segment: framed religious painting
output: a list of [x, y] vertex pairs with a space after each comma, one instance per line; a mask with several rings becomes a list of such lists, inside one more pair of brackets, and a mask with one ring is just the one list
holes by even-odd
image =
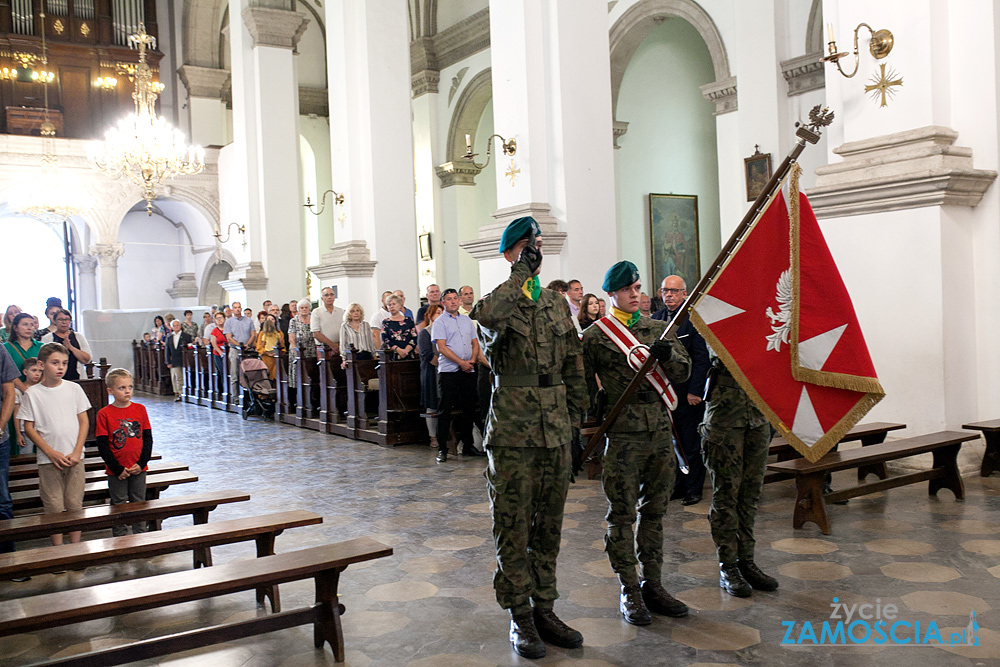
[[420, 259], [426, 261], [433, 259], [432, 258], [431, 233], [423, 233], [418, 236]]
[[771, 153], [760, 153], [758, 145], [755, 145], [755, 153], [744, 159], [745, 165], [745, 177], [747, 196], [747, 202], [753, 202], [765, 188], [772, 175], [771, 158]]
[[664, 278], [670, 275], [678, 275], [684, 279], [689, 288], [697, 283], [701, 275], [699, 245], [697, 196], [691, 195], [655, 194], [651, 193], [649, 199], [652, 282], [647, 288], [651, 294], [655, 293]]

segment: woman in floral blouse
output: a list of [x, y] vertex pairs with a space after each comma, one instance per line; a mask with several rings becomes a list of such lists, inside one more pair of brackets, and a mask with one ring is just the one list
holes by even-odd
[[415, 353], [417, 345], [417, 333], [413, 320], [402, 313], [402, 300], [394, 294], [386, 298], [386, 304], [391, 316], [383, 320], [381, 335], [384, 348], [395, 351], [399, 359], [405, 358]]
[[319, 410], [320, 402], [320, 383], [316, 344], [310, 329], [311, 303], [308, 299], [302, 299], [297, 304], [297, 315], [289, 322], [289, 387], [297, 387], [297, 358], [301, 360], [304, 370], [310, 379], [311, 387], [311, 401], [314, 412]]

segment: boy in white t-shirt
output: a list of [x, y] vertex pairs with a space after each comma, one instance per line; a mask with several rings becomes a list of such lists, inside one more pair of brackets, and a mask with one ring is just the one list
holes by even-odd
[[[25, 377], [25, 385], [29, 388], [40, 383], [43, 375], [43, 367], [41, 362], [35, 357], [31, 357], [25, 360], [23, 367], [23, 373]], [[17, 445], [21, 454], [26, 453], [29, 446], [33, 447], [24, 433], [23, 423], [17, 416], [17, 406], [15, 408], [14, 417], [17, 436]], [[23, 392], [15, 388], [15, 400], [16, 406], [20, 405]]]
[[[81, 388], [77, 383], [61, 380], [67, 369], [69, 353], [65, 347], [57, 343], [49, 343], [41, 347], [38, 357], [43, 369], [42, 381], [25, 392], [17, 416], [24, 424], [25, 433], [37, 449], [40, 496], [46, 513], [57, 513], [82, 509], [85, 480], [85, 472], [81, 460], [89, 425], [87, 410], [92, 406]], [[60, 545], [64, 542], [62, 534], [50, 535], [53, 545]], [[80, 542], [81, 531], [69, 532], [71, 542]]]

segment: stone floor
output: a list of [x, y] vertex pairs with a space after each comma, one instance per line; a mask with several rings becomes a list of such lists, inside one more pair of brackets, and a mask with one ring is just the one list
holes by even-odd
[[[780, 579], [781, 590], [740, 601], [720, 593], [707, 519], [708, 500], [687, 509], [673, 503], [667, 516], [665, 586], [693, 608], [686, 619], [655, 618], [651, 626], [636, 629], [617, 616], [617, 587], [602, 546], [604, 498], [597, 482], [579, 481], [569, 490], [559, 566], [559, 615], [585, 634], [585, 647], [571, 651], [552, 648], [538, 664], [595, 667], [610, 665], [1000, 665], [1000, 476], [986, 478], [966, 477], [967, 501], [957, 504], [947, 490], [930, 499], [922, 483], [830, 507], [833, 535], [823, 536], [812, 523], [802, 530], [791, 529], [793, 482], [766, 485], [757, 522], [758, 563]], [[367, 534], [395, 548], [394, 557], [346, 569], [341, 581], [348, 665], [480, 666], [528, 664], [512, 652], [506, 637], [508, 619], [492, 598], [491, 575], [494, 564], [482, 458], [435, 464], [433, 449], [421, 447], [386, 448], [263, 422], [143, 395], [150, 412], [157, 449], [166, 460], [185, 461], [200, 478], [199, 483], [170, 489], [168, 495], [227, 488], [249, 491], [251, 502], [221, 506], [212, 518], [225, 519], [295, 508], [309, 509], [325, 516], [323, 525], [289, 530], [277, 539], [278, 552]], [[264, 613], [255, 606], [252, 592], [0, 640], [0, 667], [24, 664]], [[980, 628], [980, 647], [874, 646], [783, 646], [784, 621], [812, 622], [818, 630], [835, 596], [842, 602], [896, 604], [900, 619], [957, 630], [965, 627], [974, 608]], [[297, 667], [334, 664], [330, 652], [313, 650], [311, 629], [302, 627], [142, 664], [226, 667]], [[190, 553], [38, 577], [27, 583], [0, 582], [0, 598], [4, 599], [189, 568]], [[283, 584], [283, 607], [287, 609], [312, 603], [312, 583]], [[214, 549], [215, 563], [254, 557], [250, 542]], [[834, 486], [848, 486], [852, 472], [836, 476]], [[191, 519], [171, 519], [164, 527], [185, 525]]]

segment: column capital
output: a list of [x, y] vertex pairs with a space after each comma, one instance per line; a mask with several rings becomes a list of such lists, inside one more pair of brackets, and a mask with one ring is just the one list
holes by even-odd
[[499, 209], [491, 215], [497, 222], [480, 227], [478, 238], [458, 244], [479, 261], [497, 259], [500, 239], [506, 226], [515, 219], [526, 216], [532, 216], [539, 225], [544, 244], [544, 255], [559, 255], [567, 237], [566, 232], [560, 231], [558, 220], [550, 214], [551, 207], [548, 203], [531, 202]]
[[372, 259], [365, 240], [351, 240], [334, 244], [330, 249], [330, 252], [324, 254], [319, 265], [306, 267], [322, 280], [344, 277], [372, 277], [377, 262]]
[[700, 87], [703, 95], [706, 99], [716, 104], [716, 110], [713, 115], [720, 115], [738, 110], [737, 83], [737, 78], [734, 76], [723, 80], [706, 84]]
[[118, 259], [124, 254], [124, 245], [121, 243], [100, 243], [91, 246], [91, 254], [96, 256], [101, 267], [112, 268], [116, 268]]
[[615, 149], [620, 149], [618, 142], [619, 139], [626, 134], [629, 123], [624, 121], [613, 120], [613, 141]]
[[197, 66], [186, 64], [178, 68], [178, 75], [187, 89], [190, 96], [195, 97], [215, 99], [223, 99], [231, 75], [229, 70]]
[[788, 85], [788, 96], [799, 95], [814, 90], [825, 88], [825, 71], [824, 64], [821, 60], [823, 52], [815, 52], [780, 62], [782, 74]]
[[251, 35], [253, 48], [264, 46], [289, 49], [294, 51], [310, 20], [295, 12], [289, 10], [264, 7], [245, 7], [242, 12], [242, 17]]
[[173, 299], [198, 297], [199, 289], [194, 273], [179, 273], [177, 278], [173, 283], [172, 288], [166, 290], [167, 294]]
[[434, 170], [441, 181], [441, 187], [443, 188], [455, 185], [475, 185], [475, 178], [482, 170], [475, 166], [471, 161], [465, 160], [447, 162], [437, 166]]
[[91, 274], [95, 274], [98, 263], [98, 259], [95, 255], [84, 253], [74, 253], [72, 257], [81, 275]]
[[257, 261], [250, 262], [237, 265], [229, 274], [228, 278], [223, 281], [219, 281], [219, 285], [228, 291], [232, 292], [242, 290], [262, 290], [266, 289], [268, 282], [268, 278], [261, 262]]

